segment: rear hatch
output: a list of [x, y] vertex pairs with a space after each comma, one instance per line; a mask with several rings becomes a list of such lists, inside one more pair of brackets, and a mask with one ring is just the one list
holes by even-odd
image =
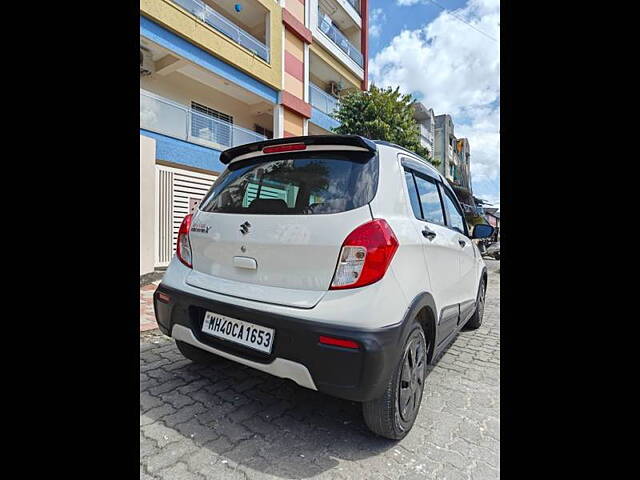
[[341, 145], [303, 146], [299, 150], [264, 154], [260, 151], [233, 160], [212, 187], [193, 218], [190, 239], [193, 255], [193, 271], [186, 280], [190, 285], [224, 294], [258, 301], [310, 309], [318, 303], [331, 284], [342, 242], [354, 228], [372, 219], [368, 204], [374, 197], [378, 181], [378, 156], [368, 149]]

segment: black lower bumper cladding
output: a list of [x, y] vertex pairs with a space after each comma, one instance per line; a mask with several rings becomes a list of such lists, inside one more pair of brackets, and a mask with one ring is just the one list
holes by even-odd
[[[196, 338], [201, 342], [212, 347], [251, 361], [268, 364], [277, 357], [300, 363], [308, 369], [318, 390], [329, 395], [355, 401], [367, 401], [381, 396], [399, 358], [405, 334], [402, 324], [373, 330], [363, 330], [304, 320], [211, 300], [166, 287], [161, 284], [154, 295], [154, 307], [159, 327], [163, 333], [169, 335], [174, 324], [178, 324], [190, 328]], [[276, 331], [272, 352], [267, 354], [224, 340], [213, 337], [201, 331], [206, 310], [237, 319], [272, 328]], [[356, 341], [360, 345], [358, 349], [322, 344], [318, 341], [323, 336]], [[162, 293], [169, 297], [159, 300], [158, 295]]]

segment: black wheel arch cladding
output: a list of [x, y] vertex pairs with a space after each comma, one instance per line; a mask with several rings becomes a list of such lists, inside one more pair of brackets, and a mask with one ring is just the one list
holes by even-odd
[[402, 332], [400, 336], [401, 343], [397, 347], [402, 356], [403, 348], [412, 330], [414, 318], [423, 329], [427, 343], [427, 362], [429, 363], [433, 355], [435, 343], [437, 325], [435, 311], [436, 313], [435, 301], [430, 293], [425, 291], [417, 295], [411, 303], [402, 321]]

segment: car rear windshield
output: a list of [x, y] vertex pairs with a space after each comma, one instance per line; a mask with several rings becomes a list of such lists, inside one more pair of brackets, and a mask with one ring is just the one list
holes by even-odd
[[281, 215], [294, 214], [298, 215], [327, 214], [347, 211], [366, 205], [374, 198], [378, 181], [378, 158], [376, 154], [350, 151], [346, 152], [305, 152], [271, 155], [232, 163], [216, 181], [200, 205], [200, 211], [223, 213], [277, 214]]

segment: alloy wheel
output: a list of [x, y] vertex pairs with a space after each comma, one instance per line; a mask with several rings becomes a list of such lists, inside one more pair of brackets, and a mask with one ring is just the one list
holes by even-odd
[[478, 309], [478, 318], [480, 322], [482, 321], [484, 312], [485, 300], [485, 288], [481, 288], [479, 293], [477, 309]]
[[420, 405], [421, 400], [426, 369], [426, 345], [423, 335], [416, 335], [412, 340], [405, 351], [399, 383], [398, 396], [399, 410], [402, 420], [409, 423], [414, 417]]

